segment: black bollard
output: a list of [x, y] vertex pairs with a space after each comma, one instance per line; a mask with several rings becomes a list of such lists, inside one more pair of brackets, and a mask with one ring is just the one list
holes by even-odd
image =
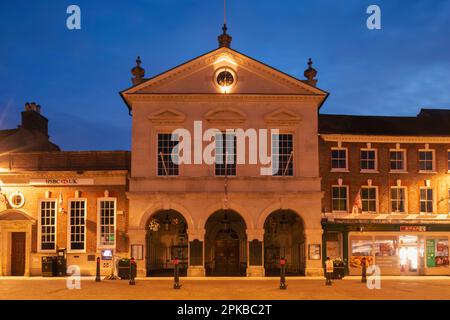
[[96, 282], [100, 282], [101, 281], [100, 274], [100, 259], [101, 258], [97, 257], [96, 262], [96, 276], [95, 280]]
[[362, 262], [361, 264], [362, 270], [361, 279], [361, 283], [367, 283], [367, 271], [366, 260], [364, 257], [361, 262]]
[[179, 281], [179, 262], [178, 258], [175, 258], [173, 262], [174, 266], [174, 282], [173, 289], [180, 289], [181, 287], [181, 285]]
[[130, 262], [130, 276], [129, 285], [134, 285], [136, 284], [135, 279], [136, 274], [137, 270], [136, 261], [135, 263], [134, 257], [131, 257]]
[[286, 290], [287, 288], [286, 282], [285, 279], [285, 270], [286, 260], [283, 258], [281, 258], [280, 261], [280, 289], [282, 290]]

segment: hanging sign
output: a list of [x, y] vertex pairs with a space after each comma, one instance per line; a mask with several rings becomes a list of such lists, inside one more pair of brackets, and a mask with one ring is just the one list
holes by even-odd
[[77, 185], [93, 185], [94, 183], [94, 179], [90, 179], [70, 178], [52, 178], [48, 179], [31, 179], [29, 183], [29, 184], [34, 186], [53, 185], [70, 185], [68, 186]]

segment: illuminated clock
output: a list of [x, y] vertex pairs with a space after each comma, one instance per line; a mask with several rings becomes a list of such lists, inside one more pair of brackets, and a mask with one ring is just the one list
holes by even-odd
[[220, 87], [230, 87], [233, 85], [234, 81], [234, 77], [232, 73], [226, 70], [222, 71], [218, 74], [216, 79], [217, 83]]

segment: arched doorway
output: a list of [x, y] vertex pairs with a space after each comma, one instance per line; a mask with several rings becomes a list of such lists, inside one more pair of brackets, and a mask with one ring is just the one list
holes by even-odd
[[206, 231], [205, 238], [205, 263], [206, 275], [211, 276], [245, 276], [246, 272], [247, 260], [246, 224], [242, 217], [236, 212], [229, 210], [219, 210], [208, 218], [205, 227]]
[[152, 215], [147, 222], [146, 227], [147, 231], [146, 244], [146, 262], [147, 276], [173, 276], [174, 270], [173, 260], [178, 257], [180, 275], [184, 277], [187, 273], [188, 261], [188, 248], [187, 225], [186, 221], [180, 213], [174, 210], [163, 210]]
[[269, 215], [266, 220], [264, 226], [264, 264], [266, 276], [278, 276], [280, 273], [280, 258], [283, 257], [286, 259], [286, 275], [304, 275], [305, 265], [305, 245], [304, 226], [301, 218], [294, 212], [290, 210], [277, 210]]

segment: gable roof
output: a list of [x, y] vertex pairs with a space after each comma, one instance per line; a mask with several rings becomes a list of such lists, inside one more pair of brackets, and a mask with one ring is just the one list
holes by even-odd
[[450, 136], [450, 109], [421, 109], [420, 113], [415, 117], [377, 116], [343, 115], [319, 114], [319, 134], [339, 134], [362, 135], [385, 135], [408, 136]]
[[[217, 54], [226, 53], [232, 54], [249, 61], [259, 66], [259, 67], [270, 71], [291, 84], [308, 91], [310, 95], [316, 95], [325, 96], [320, 106], [321, 106], [328, 96], [329, 93], [310, 84], [305, 80], [301, 80], [293, 76], [281, 71], [262, 62], [233, 49], [226, 47], [220, 47], [192, 59], [166, 71], [149, 78], [138, 84], [132, 86], [120, 92], [122, 98], [126, 104], [131, 114], [131, 105], [127, 99], [127, 95], [139, 93], [153, 94], [155, 93], [138, 92], [142, 89], [158, 81], [167, 77], [174, 76], [181, 70], [185, 69], [197, 61]], [[271, 91], [263, 94], [271, 95]], [[205, 93], [213, 95], [214, 93]], [[226, 95], [234, 95], [229, 93]], [[253, 94], [252, 92], [247, 94]], [[263, 95], [260, 92], [259, 95]]]

